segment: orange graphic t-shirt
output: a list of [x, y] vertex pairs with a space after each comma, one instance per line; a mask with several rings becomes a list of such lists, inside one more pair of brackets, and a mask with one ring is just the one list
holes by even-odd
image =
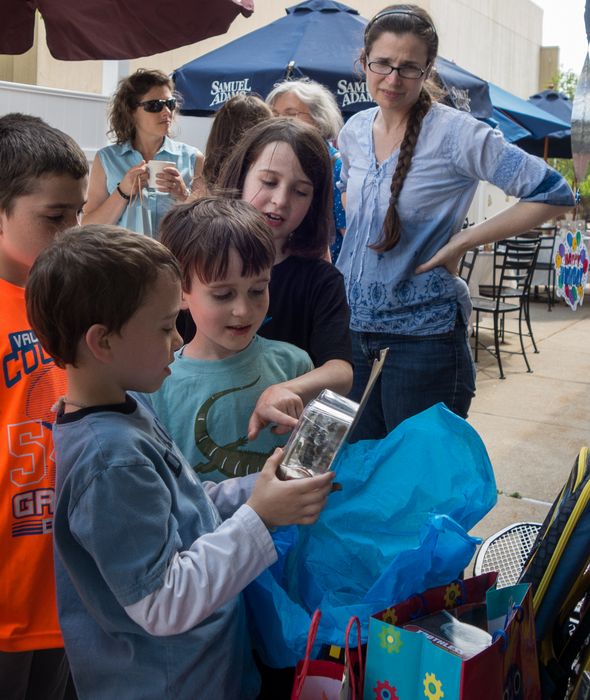
[[0, 353], [1, 365], [0, 392], [0, 651], [13, 652], [59, 647], [63, 646], [57, 615], [53, 561], [52, 537], [55, 485], [52, 433], [53, 416], [51, 409], [57, 398], [65, 393], [66, 375], [42, 349], [27, 319], [23, 289], [0, 279]]

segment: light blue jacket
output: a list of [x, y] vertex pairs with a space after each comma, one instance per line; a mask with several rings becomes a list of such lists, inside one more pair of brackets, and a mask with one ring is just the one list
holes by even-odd
[[[54, 430], [57, 469], [55, 539], [57, 595], [61, 629], [79, 698], [98, 700], [191, 700], [205, 698], [252, 700], [258, 695], [259, 680], [252, 656], [241, 595], [229, 593], [243, 588], [265, 568], [276, 561], [276, 551], [266, 526], [245, 502], [254, 483], [252, 478], [230, 480], [221, 485], [200, 482], [151, 410], [130, 395], [123, 405], [91, 407], [68, 415], [59, 414]], [[128, 613], [129, 608], [164, 589], [167, 597], [163, 616], [166, 630], [154, 635], [135, 622]], [[213, 600], [222, 601], [211, 614], [190, 629], [181, 631], [192, 602], [205, 608]], [[181, 552], [185, 565], [171, 574]], [[174, 594], [177, 584], [185, 595]], [[192, 577], [197, 584], [189, 585], [186, 579]]]
[[346, 209], [347, 230], [337, 264], [344, 277], [351, 314], [351, 328], [356, 331], [424, 335], [449, 332], [453, 328], [458, 308], [467, 322], [471, 309], [468, 289], [464, 282], [441, 267], [420, 275], [414, 273], [415, 267], [431, 258], [461, 228], [480, 180], [489, 181], [508, 194], [526, 201], [568, 206], [574, 205], [572, 192], [564, 179], [543, 161], [506, 142], [500, 133], [466, 113], [435, 103], [424, 119], [413, 157], [397, 205], [402, 227], [400, 240], [393, 250], [381, 254], [367, 246], [379, 240], [390, 197], [390, 184], [399, 156], [399, 148], [384, 162], [377, 164], [374, 152], [372, 129], [379, 107], [357, 113], [345, 125], [338, 138], [342, 161], [340, 188], [347, 192]]

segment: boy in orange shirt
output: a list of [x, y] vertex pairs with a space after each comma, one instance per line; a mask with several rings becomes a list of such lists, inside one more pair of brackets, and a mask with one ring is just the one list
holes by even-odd
[[86, 196], [88, 165], [83, 152], [70, 137], [35, 117], [21, 114], [10, 114], [0, 118], [0, 356], [2, 370], [0, 386], [0, 696], [5, 700], [58, 700], [63, 697], [68, 674], [56, 606], [52, 542], [55, 473], [53, 455], [51, 406], [65, 390], [65, 374], [41, 348], [26, 316], [24, 289], [29, 270], [39, 253], [46, 248], [58, 232], [78, 221]]

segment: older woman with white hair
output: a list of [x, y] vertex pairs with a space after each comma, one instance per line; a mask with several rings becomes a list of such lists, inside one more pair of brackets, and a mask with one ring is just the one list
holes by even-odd
[[326, 87], [315, 81], [304, 78], [295, 80], [288, 80], [278, 83], [268, 95], [266, 101], [271, 108], [275, 116], [296, 118], [306, 122], [316, 128], [327, 142], [333, 164], [334, 205], [333, 211], [336, 230], [334, 242], [330, 250], [332, 261], [335, 262], [341, 247], [343, 235], [346, 227], [345, 212], [342, 204], [340, 190], [335, 186], [339, 179], [342, 163], [338, 149], [334, 147], [333, 143], [343, 125], [343, 119], [336, 101], [332, 94]]

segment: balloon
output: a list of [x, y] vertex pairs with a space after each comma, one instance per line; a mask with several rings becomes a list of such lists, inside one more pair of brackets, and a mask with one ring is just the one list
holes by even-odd
[[562, 262], [562, 256], [559, 254], [558, 253], [555, 257], [555, 265], [558, 270], [561, 266]]
[[573, 241], [572, 233], [570, 232], [568, 232], [566, 238], [568, 246], [572, 247], [572, 239]]
[[565, 254], [565, 247], [563, 243], [560, 243], [559, 248], [559, 253], [562, 258]]

